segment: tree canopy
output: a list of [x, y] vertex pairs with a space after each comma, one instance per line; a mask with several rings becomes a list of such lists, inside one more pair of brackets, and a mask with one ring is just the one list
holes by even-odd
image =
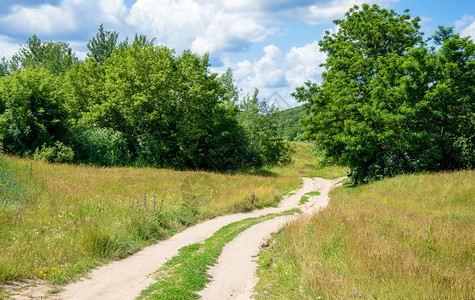
[[475, 90], [474, 47], [473, 41], [453, 33], [450, 29], [441, 28], [432, 39], [438, 44], [430, 47], [420, 31], [419, 18], [411, 18], [406, 11], [401, 16], [392, 10], [383, 9], [377, 6], [364, 5], [360, 8], [356, 6], [346, 12], [346, 19], [334, 21], [340, 28], [334, 33], [327, 32], [319, 43], [321, 50], [327, 54], [322, 84], [308, 82], [293, 93], [294, 98], [306, 103], [309, 114], [304, 121], [307, 131], [305, 137], [316, 142], [333, 162], [345, 164], [351, 168], [350, 177], [354, 183], [363, 183], [373, 179], [405, 172], [445, 170], [474, 167], [474, 147], [474, 95]]
[[114, 31], [105, 31], [102, 24], [98, 27], [98, 32], [95, 37], [91, 38], [86, 46], [89, 50], [88, 57], [94, 59], [98, 64], [102, 65], [107, 58], [111, 56], [112, 52], [117, 48], [118, 37], [118, 33]]
[[52, 41], [42, 42], [35, 34], [26, 41], [28, 42], [15, 54], [13, 56], [10, 65], [11, 70], [21, 70], [27, 67], [43, 67], [47, 69], [52, 73], [56, 75], [63, 73], [70, 69], [73, 64], [79, 60], [67, 43], [61, 41], [57, 42]]

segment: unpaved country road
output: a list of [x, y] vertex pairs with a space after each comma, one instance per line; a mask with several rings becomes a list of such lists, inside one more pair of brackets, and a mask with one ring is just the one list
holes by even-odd
[[[12, 296], [16, 299], [48, 298], [81, 300], [90, 299], [106, 299], [110, 300], [121, 299], [133, 299], [139, 295], [141, 291], [154, 282], [152, 274], [168, 260], [178, 253], [179, 249], [187, 245], [202, 242], [223, 226], [247, 218], [285, 211], [297, 207], [302, 196], [311, 191], [320, 191], [321, 195], [310, 197], [310, 201], [300, 207], [304, 213], [314, 213], [328, 204], [328, 193], [342, 178], [334, 180], [303, 178], [303, 186], [292, 195], [284, 197], [277, 207], [266, 208], [246, 213], [242, 213], [219, 217], [193, 226], [175, 235], [168, 239], [146, 248], [134, 255], [122, 260], [113, 262], [91, 271], [87, 278], [65, 286], [63, 292], [55, 295], [33, 295], [34, 288], [30, 295], [26, 294]], [[244, 231], [225, 247], [216, 265], [210, 271], [214, 279], [201, 294], [204, 299], [250, 298], [256, 281], [255, 274], [256, 264], [253, 260], [253, 256], [257, 255], [261, 245], [290, 220], [298, 216], [283, 216], [258, 224]]]
[[[299, 217], [297, 214], [290, 216], [284, 216], [266, 221], [258, 224], [244, 231], [224, 247], [216, 265], [211, 268], [209, 272], [213, 279], [203, 291], [199, 292], [203, 299], [249, 299], [252, 297], [253, 289], [258, 280], [255, 274], [257, 266], [255, 258], [263, 244], [266, 244], [273, 234], [278, 232], [286, 223]], [[307, 187], [312, 186], [312, 191], [318, 190], [321, 194], [318, 196], [312, 196], [306, 204], [302, 207], [302, 211], [307, 214], [315, 213], [328, 205], [328, 193], [342, 178], [334, 180], [327, 180], [320, 178], [316, 178], [311, 181], [304, 178], [308, 182]]]

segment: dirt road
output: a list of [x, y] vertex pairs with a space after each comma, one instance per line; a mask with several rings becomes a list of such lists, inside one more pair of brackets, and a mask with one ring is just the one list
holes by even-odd
[[[256, 225], [246, 230], [225, 246], [215, 266], [211, 268], [209, 273], [213, 279], [204, 290], [199, 293], [203, 299], [250, 299], [257, 280], [255, 273], [257, 265], [255, 261], [255, 257], [258, 253], [262, 245], [267, 243], [273, 234], [278, 232], [285, 224], [291, 220], [300, 217], [297, 215], [291, 216], [284, 216], [266, 221]], [[312, 196], [310, 200], [306, 205], [301, 208], [303, 212], [309, 214], [314, 213], [325, 207], [328, 203], [328, 192], [342, 179], [334, 180], [327, 180], [320, 178], [315, 178], [312, 182], [308, 181], [304, 187], [305, 193], [310, 191], [305, 188], [312, 186], [311, 191], [318, 190], [321, 194], [318, 196]]]
[[[299, 206], [299, 201], [304, 194], [313, 191], [320, 191], [321, 195], [310, 197], [310, 201], [300, 207], [304, 213], [312, 213], [326, 206], [328, 202], [328, 192], [342, 179], [332, 180], [303, 178], [303, 187], [295, 191], [293, 195], [285, 196], [278, 207], [267, 208], [246, 213], [242, 213], [219, 217], [196, 225], [181, 232], [168, 239], [146, 248], [136, 254], [125, 259], [108, 264], [92, 271], [87, 278], [65, 286], [62, 292], [53, 296], [42, 296], [41, 299], [49, 298], [60, 299], [74, 299], [78, 300], [87, 299], [133, 299], [139, 295], [141, 291], [154, 282], [151, 274], [158, 269], [169, 259], [178, 253], [179, 249], [187, 245], [200, 242], [209, 237], [220, 228], [228, 224], [247, 218], [285, 211]], [[286, 222], [298, 216], [283, 216], [256, 225], [243, 232], [224, 248], [216, 266], [210, 269], [214, 279], [201, 294], [206, 299], [219, 299], [236, 298], [249, 299], [256, 281], [255, 274], [256, 264], [252, 259], [258, 253], [260, 246], [268, 240], [273, 232], [277, 232]], [[17, 299], [30, 299], [34, 292], [33, 288], [32, 294], [15, 297]], [[32, 297], [37, 298], [38, 294]]]

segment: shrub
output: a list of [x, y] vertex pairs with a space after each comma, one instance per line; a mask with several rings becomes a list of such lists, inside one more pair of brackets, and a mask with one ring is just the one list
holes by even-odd
[[70, 138], [70, 143], [74, 151], [75, 157], [77, 162], [106, 166], [125, 165], [130, 161], [126, 141], [122, 133], [109, 128], [88, 128], [81, 126], [79, 126], [74, 129]]
[[45, 69], [39, 68], [26, 68], [25, 70], [12, 72], [9, 76], [0, 79], [0, 144], [3, 144], [3, 150], [8, 153], [12, 153], [20, 155], [29, 155], [37, 148], [44, 144], [52, 143], [53, 141], [62, 139], [68, 132], [68, 126], [67, 121], [68, 115], [63, 102], [63, 98], [58, 80], [55, 76]]
[[74, 157], [74, 152], [72, 148], [63, 144], [61, 141], [56, 141], [53, 146], [49, 147], [45, 145], [35, 150], [34, 157], [36, 159], [43, 159], [49, 162], [60, 163], [69, 163], [73, 161]]
[[138, 136], [137, 139], [136, 153], [137, 157], [136, 160], [136, 164], [140, 166], [148, 166], [159, 167], [163, 166], [162, 157], [165, 151], [161, 151], [162, 146], [157, 138], [156, 138], [151, 134], [146, 133]]

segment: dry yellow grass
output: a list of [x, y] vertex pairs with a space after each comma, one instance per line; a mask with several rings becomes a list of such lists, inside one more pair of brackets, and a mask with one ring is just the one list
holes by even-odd
[[[406, 175], [355, 188], [349, 187], [339, 188], [332, 193], [328, 208], [315, 217], [297, 221], [286, 228], [267, 251], [261, 255], [261, 281], [258, 287], [261, 298], [294, 298], [315, 299], [319, 297], [331, 299], [366, 298], [401, 299], [473, 299], [475, 295], [475, 171], [458, 171], [460, 172], [419, 175]], [[283, 295], [272, 294], [275, 288]], [[292, 275], [281, 274], [283, 269]], [[299, 279], [288, 281], [288, 276]]]

